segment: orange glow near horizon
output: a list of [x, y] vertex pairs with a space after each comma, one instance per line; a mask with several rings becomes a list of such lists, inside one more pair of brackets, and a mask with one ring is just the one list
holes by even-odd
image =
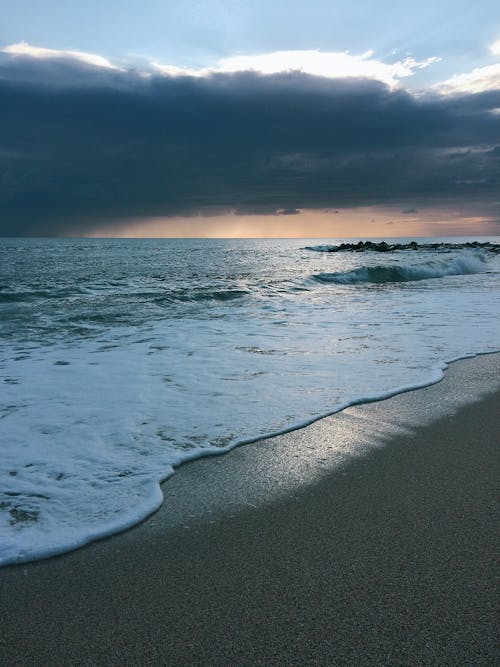
[[88, 235], [94, 237], [144, 238], [354, 238], [370, 237], [374, 238], [452, 236], [474, 236], [495, 235], [500, 232], [499, 221], [490, 217], [474, 215], [469, 212], [450, 209], [428, 209], [404, 212], [386, 207], [361, 207], [348, 209], [304, 210], [294, 215], [238, 215], [234, 213], [223, 215], [183, 217], [156, 217], [124, 221], [122, 225], [104, 226]]

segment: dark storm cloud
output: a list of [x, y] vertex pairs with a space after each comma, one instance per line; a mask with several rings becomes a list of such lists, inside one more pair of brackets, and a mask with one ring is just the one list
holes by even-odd
[[6, 235], [83, 233], [137, 216], [207, 214], [232, 210], [261, 213], [292, 212], [305, 208], [327, 208], [354, 205], [392, 204], [415, 207], [457, 198], [486, 205], [497, 200], [500, 183], [500, 116], [491, 111], [500, 107], [500, 91], [457, 97], [428, 96], [417, 98], [374, 81], [346, 79], [335, 80], [294, 73], [263, 76], [255, 73], [217, 74], [205, 78], [150, 76], [99, 68], [68, 58], [39, 59], [0, 54], [0, 233]]

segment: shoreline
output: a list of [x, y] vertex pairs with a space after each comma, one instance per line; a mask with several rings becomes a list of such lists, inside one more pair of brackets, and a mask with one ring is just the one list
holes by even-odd
[[[284, 431], [242, 442], [227, 452], [196, 458], [176, 466], [174, 474], [161, 483], [164, 501], [158, 510], [145, 519], [143, 523], [159, 523], [166, 529], [188, 528], [190, 524], [213, 519], [212, 514], [219, 516], [231, 516], [242, 509], [276, 501], [299, 488], [319, 481], [324, 475], [341, 471], [339, 466], [348, 466], [356, 459], [384, 446], [388, 440], [447, 416], [495, 391], [495, 382], [500, 390], [500, 352], [485, 352], [444, 362], [440, 371], [442, 376], [417, 386], [392, 390], [384, 397], [369, 397]], [[459, 384], [459, 388], [448, 391], [448, 385]], [[237, 485], [231, 484], [234, 479], [239, 480]]]
[[0, 640], [0, 661], [10, 664], [136, 664], [149, 662], [180, 664], [494, 664], [496, 607], [494, 562], [496, 547], [494, 527], [498, 512], [494, 497], [498, 467], [498, 412], [500, 372], [500, 353], [453, 362], [440, 383], [377, 402], [354, 406], [297, 431], [236, 448], [231, 453], [185, 463], [162, 487], [166, 499], [159, 511], [134, 529], [51, 559], [0, 568], [0, 610], [3, 618]]
[[[134, 510], [132, 518], [128, 515], [114, 523], [113, 527], [94, 531], [89, 535], [81, 535], [69, 544], [53, 546], [39, 550], [36, 556], [30, 553], [14, 558], [0, 560], [0, 570], [5, 566], [26, 564], [60, 556], [85, 547], [95, 542], [109, 539], [135, 528], [145, 522], [149, 521], [162, 507], [165, 497], [165, 490], [170, 488], [174, 475], [185, 466], [209, 458], [226, 455], [241, 447], [252, 445], [258, 446], [267, 441], [274, 443], [280, 442], [280, 437], [292, 434], [293, 442], [290, 446], [300, 449], [300, 439], [293, 437], [293, 433], [306, 431], [309, 436], [315, 431], [306, 430], [334, 416], [335, 421], [329, 423], [333, 429], [332, 438], [339, 437], [338, 429], [344, 421], [344, 414], [350, 414], [349, 409], [387, 401], [401, 395], [423, 389], [427, 389], [443, 381], [445, 374], [453, 364], [483, 357], [500, 358], [500, 350], [484, 352], [471, 353], [440, 362], [428, 370], [429, 374], [427, 379], [413, 384], [403, 385], [375, 394], [368, 394], [337, 405], [333, 410], [300, 420], [275, 431], [236, 440], [227, 448], [210, 447], [192, 452], [181, 461], [173, 465], [168, 474], [154, 481], [155, 486], [154, 497], [147, 507], [142, 506], [140, 511]], [[347, 461], [373, 446], [373, 432], [361, 439], [359, 429], [354, 428], [356, 437], [346, 437], [345, 429], [339, 434], [343, 443], [340, 449], [336, 447], [335, 456], [329, 460], [329, 465], [338, 466], [345, 458]], [[216, 503], [218, 511], [226, 511], [222, 501], [223, 493], [219, 487], [217, 498], [212, 492], [210, 501]], [[196, 515], [200, 508], [195, 505], [192, 510]], [[346, 427], [352, 429], [354, 425], [349, 420]], [[190, 521], [193, 515], [187, 514], [185, 521]], [[182, 492], [190, 496], [189, 491], [184, 488]], [[381, 432], [377, 438], [383, 437]], [[300, 484], [303, 480], [296, 479]], [[280, 478], [277, 483], [283, 483]], [[391, 433], [387, 432], [385, 438]]]

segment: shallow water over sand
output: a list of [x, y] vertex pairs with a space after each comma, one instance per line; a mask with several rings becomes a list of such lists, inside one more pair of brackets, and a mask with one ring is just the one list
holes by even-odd
[[306, 247], [322, 245], [319, 240], [100, 240], [5, 239], [0, 242], [0, 334], [1, 430], [0, 563], [29, 560], [69, 549], [136, 523], [161, 503], [159, 484], [183, 461], [230, 448], [238, 443], [295, 427], [347, 405], [440, 379], [445, 360], [498, 349], [500, 257], [483, 249], [459, 249], [349, 253], [314, 252]]

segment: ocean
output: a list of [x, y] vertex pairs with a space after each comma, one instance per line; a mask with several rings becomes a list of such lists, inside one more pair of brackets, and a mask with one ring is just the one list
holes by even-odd
[[[383, 252], [374, 250], [330, 252], [345, 239], [4, 239], [0, 241], [0, 564], [25, 562], [58, 554], [135, 525], [161, 505], [160, 485], [182, 462], [227, 451], [237, 445], [296, 428], [355, 403], [374, 400], [440, 380], [447, 361], [500, 349], [500, 255], [489, 248], [465, 246], [474, 239], [416, 239], [420, 247]], [[476, 240], [499, 244], [500, 236]], [[425, 247], [447, 241], [454, 246]]]

